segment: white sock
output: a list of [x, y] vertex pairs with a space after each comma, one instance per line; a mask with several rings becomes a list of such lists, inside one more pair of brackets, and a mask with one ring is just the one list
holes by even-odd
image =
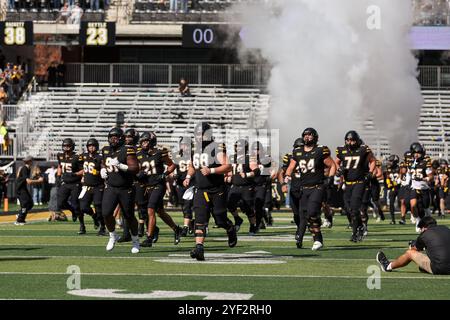
[[139, 242], [139, 238], [136, 234], [136, 236], [131, 235], [132, 242]]
[[389, 263], [389, 264], [386, 269], [387, 270], [392, 270], [392, 263]]
[[109, 232], [110, 237], [112, 238], [113, 237], [117, 237], [117, 235], [115, 231], [111, 232]]

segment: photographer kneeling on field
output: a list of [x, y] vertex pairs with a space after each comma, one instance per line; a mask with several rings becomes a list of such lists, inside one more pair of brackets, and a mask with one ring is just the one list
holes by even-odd
[[[383, 252], [378, 252], [376, 259], [380, 264], [383, 271], [389, 272], [395, 269], [403, 267], [407, 265], [412, 261], [418, 265], [420, 271], [432, 274], [441, 275], [446, 275], [450, 274], [450, 229], [445, 226], [437, 226], [437, 221], [433, 218], [428, 216], [424, 218], [419, 222], [418, 227], [421, 233], [416, 241], [410, 241], [410, 247], [404, 254], [391, 262], [387, 258]], [[426, 248], [427, 255], [420, 252]]]

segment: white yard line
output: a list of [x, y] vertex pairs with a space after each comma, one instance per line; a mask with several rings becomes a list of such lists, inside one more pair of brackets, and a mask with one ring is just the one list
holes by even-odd
[[[238, 274], [178, 274], [180, 273], [172, 274], [157, 273], [153, 274], [133, 273], [80, 273], [80, 275], [93, 276], [137, 276], [142, 277], [163, 276], [198, 277], [235, 277], [270, 278], [331, 278], [354, 279], [368, 279], [367, 275], [358, 276], [350, 275], [282, 275], [264, 274], [260, 275]], [[410, 276], [386, 276], [385, 279], [416, 279], [439, 280], [450, 280], [450, 276], [434, 276], [430, 275], [428, 276], [418, 276], [414, 277]], [[0, 272], [0, 275], [68, 275], [67, 273], [57, 272], [52, 273], [50, 272]]]

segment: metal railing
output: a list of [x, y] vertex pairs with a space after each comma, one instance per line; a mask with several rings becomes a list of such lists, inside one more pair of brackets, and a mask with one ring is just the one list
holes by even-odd
[[204, 84], [234, 86], [262, 86], [266, 84], [270, 73], [270, 69], [268, 65], [214, 64], [146, 64], [124, 63], [103, 64], [101, 63], [74, 63], [67, 64], [66, 83], [116, 83], [126, 85], [177, 84], [182, 77], [188, 80], [190, 84]]
[[[231, 86], [254, 86], [258, 87], [265, 86], [270, 76], [270, 65], [255, 64], [251, 65], [229, 64], [152, 64], [118, 63], [109, 64], [105, 63], [74, 63], [67, 64], [66, 83], [96, 83], [132, 85], [177, 84], [182, 77], [187, 79], [190, 84], [205, 84]], [[427, 89], [435, 89], [450, 88], [450, 66], [420, 66], [418, 69], [418, 80], [422, 88]]]

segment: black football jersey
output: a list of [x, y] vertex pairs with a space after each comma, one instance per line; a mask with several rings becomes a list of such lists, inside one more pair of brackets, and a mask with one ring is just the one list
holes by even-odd
[[183, 185], [183, 183], [186, 178], [189, 167], [189, 164], [190, 160], [188, 156], [182, 156], [178, 154], [174, 157], [173, 162], [175, 163], [176, 167], [175, 171], [174, 172], [176, 176], [176, 184], [179, 185]]
[[97, 186], [103, 184], [104, 182], [100, 175], [102, 160], [102, 156], [96, 152], [93, 156], [88, 153], [83, 153], [81, 156], [83, 163], [83, 169], [84, 173], [83, 180], [83, 186]]
[[302, 146], [293, 150], [293, 158], [296, 162], [299, 168], [300, 173], [299, 182], [299, 186], [313, 186], [323, 184], [325, 177], [325, 167], [324, 160], [330, 157], [330, 151], [328, 147], [324, 146], [316, 146], [310, 151], [306, 151], [304, 146]]
[[399, 184], [399, 179], [401, 179], [400, 168], [401, 167], [395, 166], [396, 167], [388, 166], [383, 174], [385, 187], [391, 190], [392, 189], [396, 188]]
[[81, 181], [81, 177], [74, 174], [82, 169], [82, 160], [81, 156], [74, 153], [68, 155], [64, 153], [57, 153], [58, 164], [61, 166], [62, 174], [61, 178], [62, 182], [69, 184], [78, 183]]
[[[298, 163], [297, 164], [291, 176], [291, 189], [295, 189], [300, 187], [300, 180], [299, 180], [301, 175], [300, 173], [300, 169]], [[293, 158], [293, 154], [291, 153], [287, 153], [289, 154], [284, 155], [282, 169], [285, 170], [289, 167], [291, 159]], [[298, 149], [294, 149], [294, 151], [296, 150]]]
[[229, 161], [232, 165], [232, 173], [231, 184], [238, 186], [248, 186], [254, 184], [254, 178], [242, 177], [240, 173], [248, 173], [252, 172], [250, 165], [250, 155], [244, 155], [240, 156], [236, 155], [231, 156]]
[[265, 185], [271, 182], [272, 161], [271, 157], [268, 155], [266, 156], [261, 158], [257, 157], [256, 161], [260, 172], [257, 176], [254, 177], [254, 183], [259, 186], [264, 185]]
[[361, 145], [360, 147], [354, 150], [349, 149], [344, 146], [338, 147], [336, 151], [337, 158], [341, 161], [344, 170], [343, 174], [345, 181], [352, 182], [359, 181], [363, 181], [365, 177], [369, 171], [368, 162], [368, 157], [372, 152], [370, 148], [365, 145]]
[[110, 165], [110, 161], [113, 159], [117, 159], [121, 163], [126, 164], [128, 156], [136, 156], [135, 148], [124, 145], [116, 149], [113, 149], [109, 146], [103, 147], [102, 152], [103, 163], [106, 168], [108, 173], [108, 177], [106, 182], [108, 186], [116, 187], [120, 187], [127, 188], [132, 187], [134, 179], [134, 175], [128, 171], [126, 172], [120, 170], [116, 167]]
[[226, 148], [224, 144], [220, 144], [216, 142], [212, 142], [204, 147], [196, 146], [192, 154], [192, 164], [195, 170], [195, 186], [203, 190], [208, 190], [215, 191], [222, 187], [225, 184], [224, 179], [224, 174], [211, 174], [205, 177], [201, 172], [201, 167], [215, 168], [221, 166], [216, 156], [220, 153], [226, 153]]
[[165, 148], [158, 148], [160, 147], [154, 149], [147, 152], [142, 149], [137, 155], [138, 160], [140, 164], [141, 169], [146, 173], [146, 178], [144, 183], [151, 186], [162, 183], [161, 176], [165, 171], [165, 162], [169, 155], [169, 150]]

